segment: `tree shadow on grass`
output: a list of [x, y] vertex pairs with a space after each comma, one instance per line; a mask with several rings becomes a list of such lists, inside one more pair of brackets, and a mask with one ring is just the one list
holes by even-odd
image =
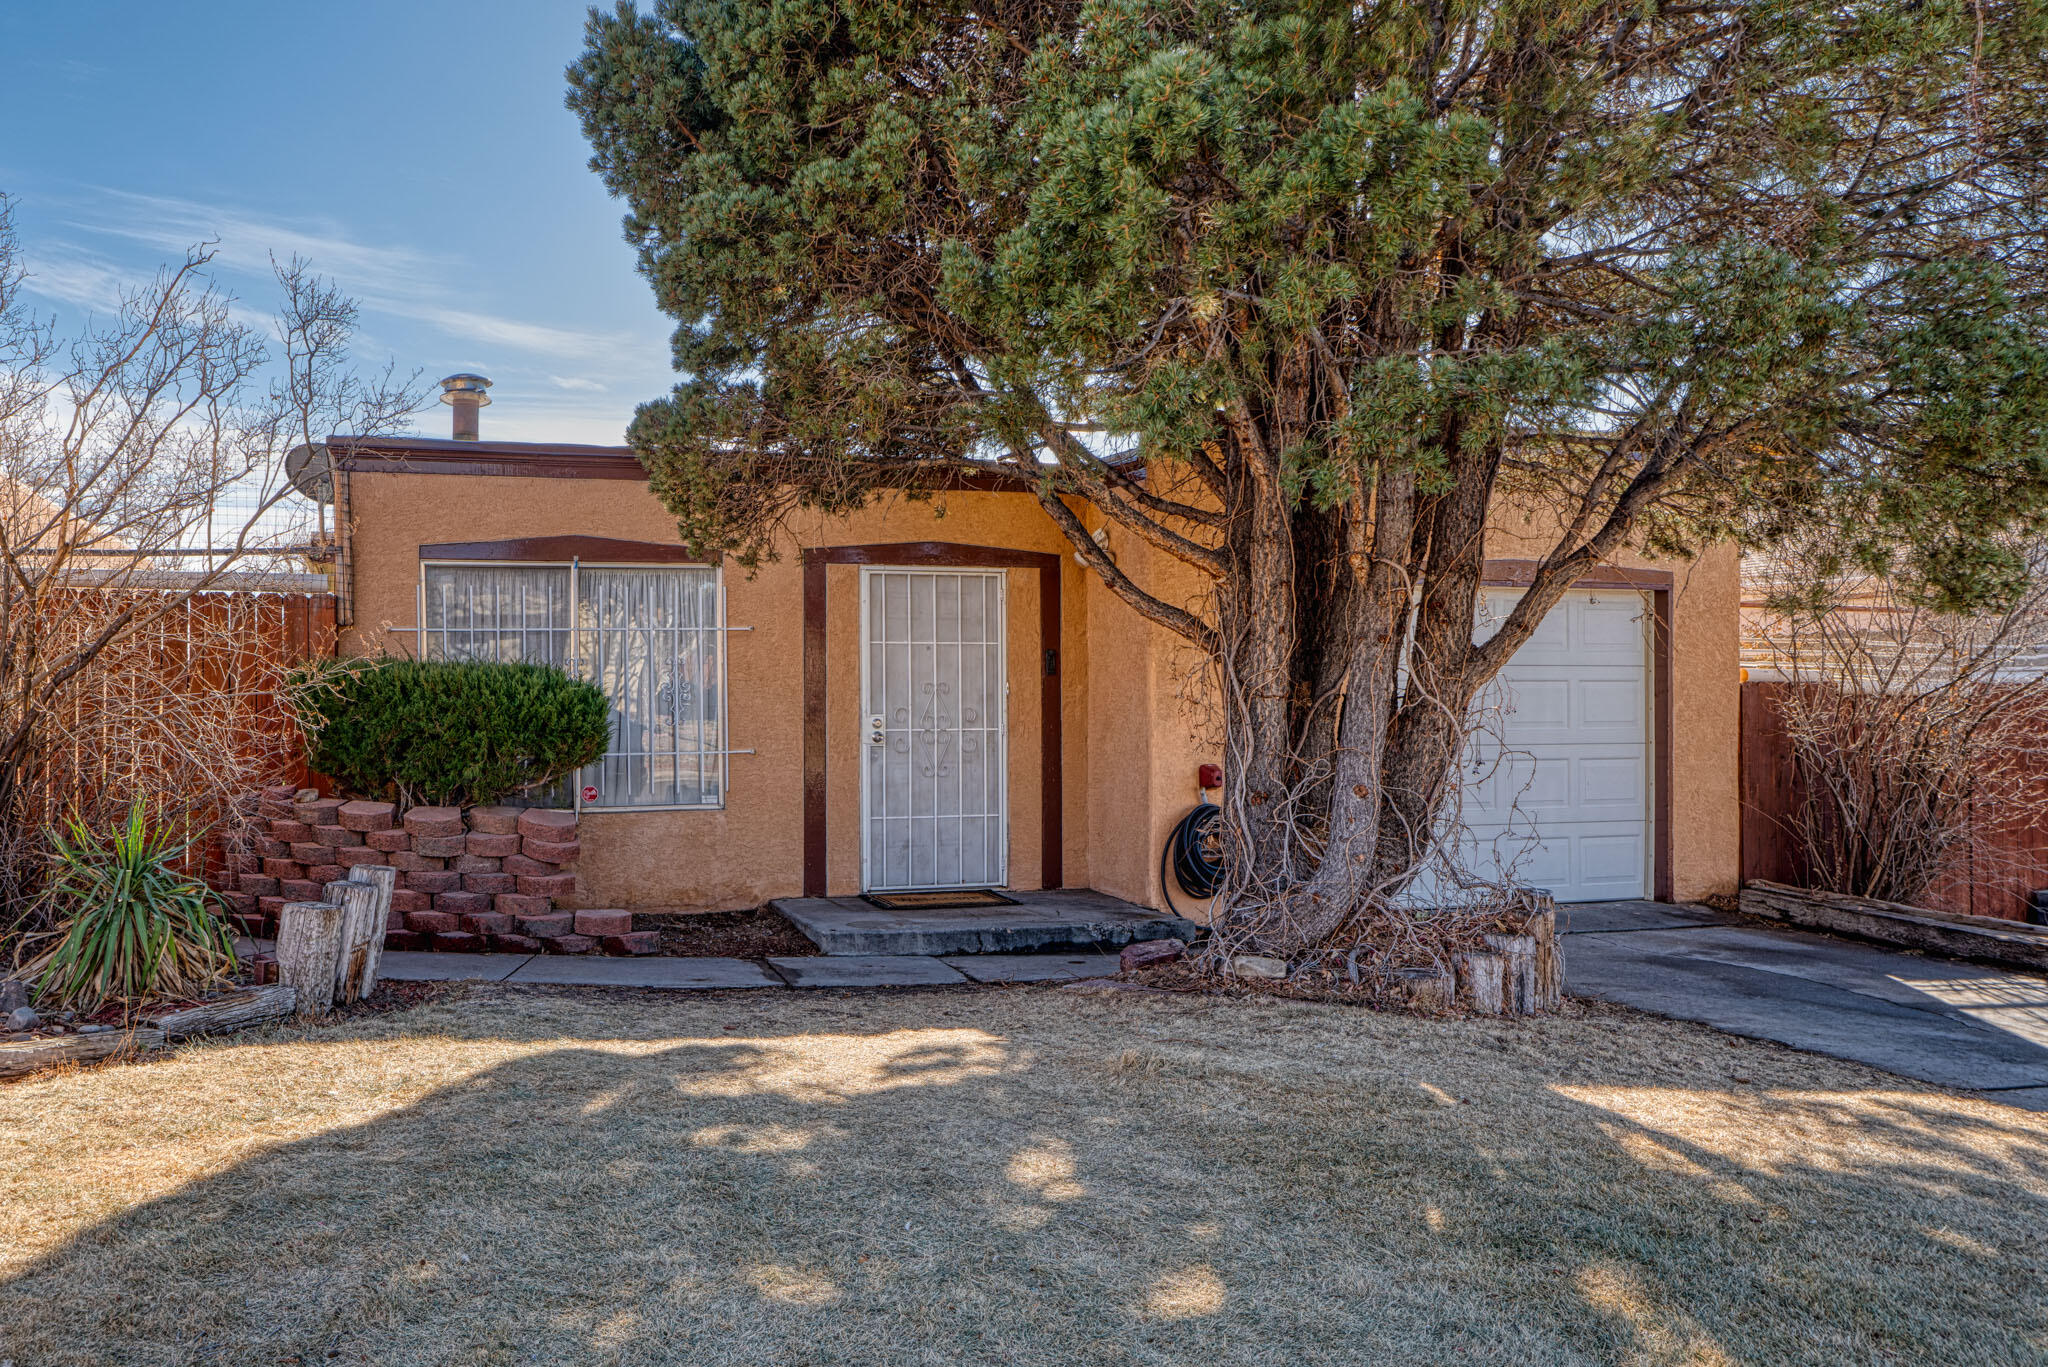
[[[338, 1045], [459, 1048], [511, 1039], [520, 1047], [397, 1108], [265, 1150], [83, 1230], [0, 1286], [0, 1355], [20, 1363], [728, 1363], [2037, 1362], [2048, 1339], [2040, 1262], [2048, 1152], [2039, 1124], [1916, 1094], [1678, 1084], [1654, 1066], [1576, 1054], [1553, 1066], [1448, 1049], [1530, 1037], [1410, 1021], [1396, 1037], [1356, 1014], [1265, 1008], [1249, 1030], [1231, 1006], [1097, 1004], [1040, 994], [965, 1003], [940, 997], [817, 1003], [814, 1026], [718, 1001], [686, 1014], [597, 1021], [568, 1006], [387, 1022]], [[217, 1066], [297, 1066], [296, 1085], [327, 1086], [319, 1043], [217, 1051]], [[601, 1044], [553, 1045], [551, 1033], [609, 1023]], [[135, 1088], [173, 1085], [170, 1065], [133, 1071]]]

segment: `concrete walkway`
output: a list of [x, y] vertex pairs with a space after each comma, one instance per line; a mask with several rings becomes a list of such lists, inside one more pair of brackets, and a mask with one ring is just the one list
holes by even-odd
[[[2048, 979], [1762, 924], [1696, 907], [1625, 902], [1562, 907], [1568, 992], [1866, 1064], [1921, 1081], [1969, 1091], [2018, 1107], [2048, 1111]], [[1110, 976], [1119, 970], [1115, 954], [1090, 952], [927, 955], [844, 954], [766, 959], [488, 955], [391, 952], [383, 955], [381, 975], [393, 980], [463, 980], [687, 990], [889, 987], [1052, 981]]]
[[770, 958], [765, 960], [706, 957], [606, 957], [408, 952], [392, 951], [381, 956], [379, 977], [397, 981], [473, 981], [690, 990], [957, 985], [972, 982], [1041, 982], [1110, 976], [1119, 970], [1117, 955], [1085, 952], [983, 956], [856, 955]]
[[1698, 908], [1630, 902], [1561, 907], [1568, 991], [1864, 1064], [1937, 1085], [1982, 1092], [1987, 1098], [2030, 1109], [2048, 1110], [2048, 979], [1767, 925]]

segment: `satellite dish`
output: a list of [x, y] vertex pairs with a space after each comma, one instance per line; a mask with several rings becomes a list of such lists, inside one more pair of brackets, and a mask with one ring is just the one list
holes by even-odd
[[327, 505], [334, 502], [331, 456], [324, 444], [299, 444], [287, 454], [283, 466], [285, 477], [295, 489], [318, 504]]

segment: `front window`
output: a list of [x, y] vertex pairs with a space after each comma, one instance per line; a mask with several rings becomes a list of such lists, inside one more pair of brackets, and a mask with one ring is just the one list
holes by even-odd
[[584, 808], [716, 807], [723, 804], [726, 772], [722, 597], [718, 571], [707, 567], [645, 567], [429, 563], [423, 569], [422, 654], [427, 657], [551, 663], [599, 685], [611, 705], [612, 739], [605, 756], [575, 777]]

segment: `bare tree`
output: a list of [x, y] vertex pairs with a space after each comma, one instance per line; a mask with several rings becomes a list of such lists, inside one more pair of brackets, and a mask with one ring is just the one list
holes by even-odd
[[335, 431], [395, 431], [422, 400], [414, 379], [358, 378], [348, 362], [356, 305], [297, 259], [274, 267], [283, 302], [270, 327], [250, 322], [208, 274], [213, 252], [204, 244], [67, 337], [25, 302], [26, 272], [5, 196], [0, 198], [0, 590], [0, 905], [16, 920], [36, 882], [48, 825], [64, 814], [98, 820], [141, 799], [162, 819], [210, 820], [229, 797], [283, 758], [263, 715], [282, 665], [249, 629], [248, 610], [227, 592], [271, 585], [274, 571], [303, 566], [325, 538], [282, 474], [286, 452]]
[[2005, 610], [1969, 615], [1939, 610], [1884, 575], [1844, 568], [1830, 547], [1806, 545], [1775, 559], [1769, 593], [1748, 624], [1752, 658], [1783, 681], [1774, 701], [1790, 752], [1797, 794], [1789, 825], [1810, 882], [1827, 890], [1911, 904], [1970, 856], [1981, 832], [2048, 820], [2048, 551], [2024, 547], [2030, 575]]

